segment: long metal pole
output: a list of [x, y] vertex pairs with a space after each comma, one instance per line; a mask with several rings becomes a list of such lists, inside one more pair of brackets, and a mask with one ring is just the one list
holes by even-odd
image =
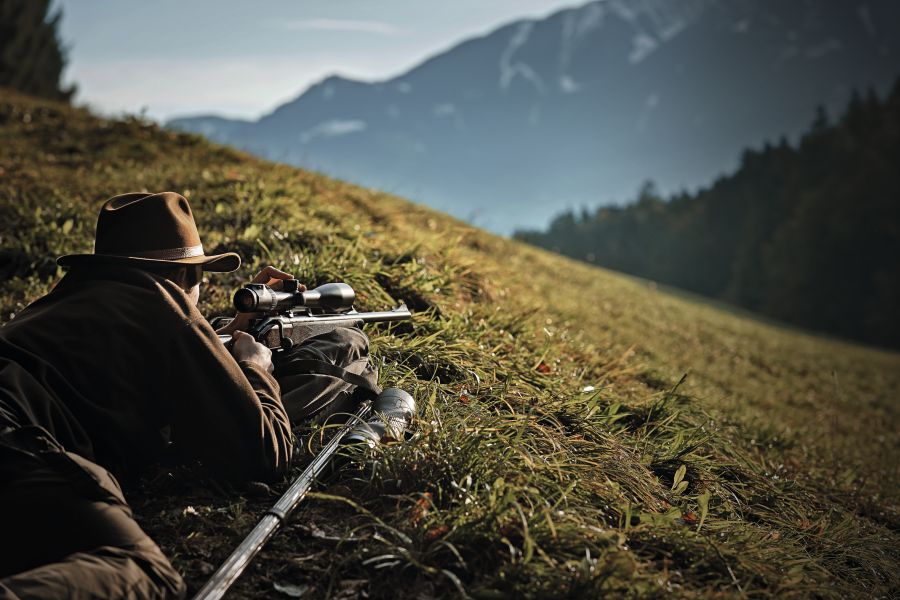
[[198, 593], [194, 596], [194, 600], [210, 600], [222, 598], [233, 583], [242, 573], [264, 545], [306, 495], [320, 473], [324, 469], [339, 446], [343, 438], [355, 424], [365, 419], [372, 406], [368, 403], [360, 408], [355, 415], [344, 424], [302, 473], [298, 476], [287, 490], [213, 575]]

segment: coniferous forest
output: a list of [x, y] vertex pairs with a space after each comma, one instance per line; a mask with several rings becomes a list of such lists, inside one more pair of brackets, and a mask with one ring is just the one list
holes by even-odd
[[61, 75], [66, 61], [66, 52], [60, 43], [57, 28], [62, 12], [57, 10], [51, 14], [51, 0], [3, 0], [0, 4], [0, 86], [21, 91], [27, 94], [55, 100], [69, 101], [75, 90], [74, 86], [63, 88], [60, 84]]
[[738, 170], [695, 193], [682, 193], [663, 200], [650, 182], [641, 189], [636, 200], [626, 205], [565, 212], [554, 219], [547, 231], [519, 231], [515, 238], [582, 260], [723, 300], [799, 326], [884, 346], [900, 347], [900, 177], [900, 80], [886, 98], [854, 92], [843, 115], [834, 121], [820, 108], [808, 130], [795, 145], [785, 140], [743, 153]]

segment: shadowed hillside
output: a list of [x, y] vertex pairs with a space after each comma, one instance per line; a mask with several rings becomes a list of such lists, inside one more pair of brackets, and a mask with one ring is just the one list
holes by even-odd
[[[405, 444], [386, 447], [326, 486], [299, 510], [240, 580], [232, 597], [382, 598], [475, 597], [595, 597], [604, 593], [642, 597], [886, 597], [900, 586], [895, 563], [900, 547], [898, 500], [900, 356], [772, 327], [632, 279], [496, 237], [398, 198], [281, 165], [275, 165], [137, 120], [108, 121], [58, 105], [0, 92], [0, 313], [4, 322], [53, 285], [59, 275], [52, 259], [63, 252], [89, 251], [98, 204], [116, 192], [172, 189], [189, 197], [209, 250], [235, 249], [246, 259], [240, 273], [212, 277], [204, 286], [204, 314], [224, 314], [231, 292], [264, 264], [281, 265], [309, 284], [344, 279], [358, 291], [360, 309], [383, 309], [404, 298], [417, 313], [411, 325], [369, 330], [386, 381], [412, 391], [421, 407], [415, 435]], [[159, 469], [125, 488], [140, 521], [196, 589], [274, 501], [285, 485], [228, 488], [185, 470]], [[317, 432], [296, 432], [314, 448]]]

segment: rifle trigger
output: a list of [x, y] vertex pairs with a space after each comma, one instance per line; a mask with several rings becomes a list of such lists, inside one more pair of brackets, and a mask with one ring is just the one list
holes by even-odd
[[285, 335], [285, 327], [283, 321], [279, 319], [276, 322], [280, 338], [280, 349], [284, 351], [290, 350], [294, 345], [293, 341], [290, 337]]

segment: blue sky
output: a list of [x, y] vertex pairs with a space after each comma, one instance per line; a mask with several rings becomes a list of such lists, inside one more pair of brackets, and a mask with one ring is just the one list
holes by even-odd
[[485, 33], [514, 19], [545, 16], [562, 8], [583, 3], [578, 0], [271, 0], [260, 1], [234, 0], [57, 0], [56, 5], [62, 8], [61, 37], [69, 49], [69, 64], [65, 77], [79, 86], [77, 101], [105, 113], [142, 112], [156, 119], [200, 113], [213, 113], [236, 117], [254, 118], [297, 96], [309, 85], [332, 73], [367, 80], [383, 79], [400, 73], [427, 57], [469, 37]]

